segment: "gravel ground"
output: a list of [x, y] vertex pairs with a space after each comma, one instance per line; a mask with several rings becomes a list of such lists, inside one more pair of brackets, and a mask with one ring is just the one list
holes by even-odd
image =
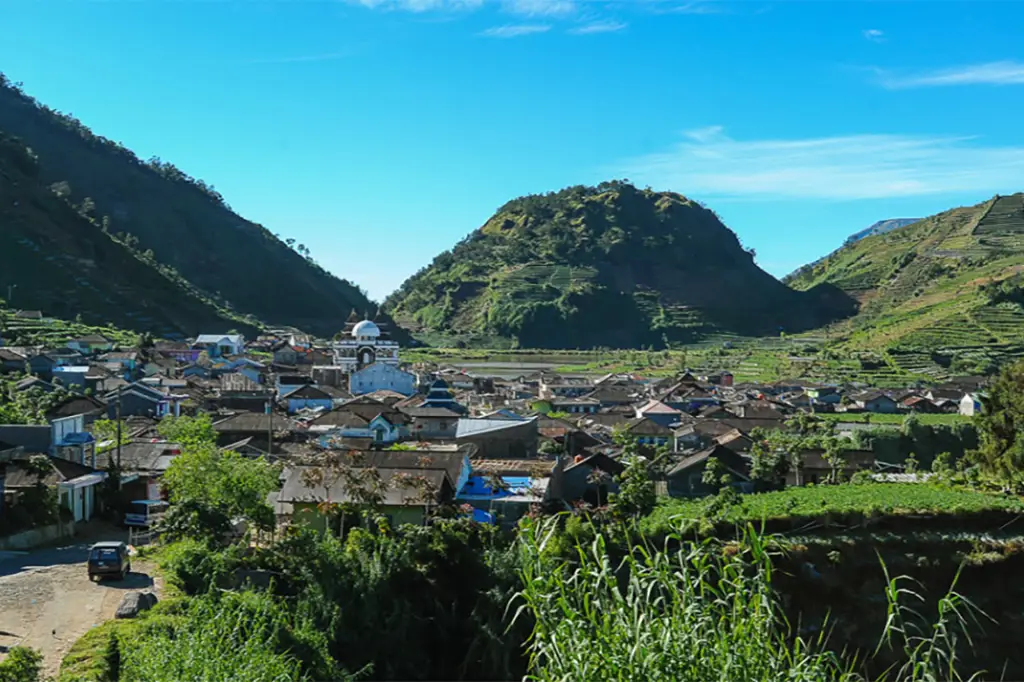
[[99, 583], [90, 582], [87, 574], [86, 561], [91, 543], [101, 540], [127, 540], [127, 534], [117, 529], [90, 528], [87, 533], [71, 539], [73, 544], [37, 549], [25, 552], [0, 552], [0, 660], [10, 648], [19, 645], [35, 648], [44, 655], [46, 675], [56, 675], [61, 661], [74, 642], [91, 628], [111, 619], [125, 593], [131, 590], [155, 589], [159, 597], [162, 591], [149, 574], [150, 567], [143, 562], [132, 561], [132, 572], [125, 581], [105, 580]]

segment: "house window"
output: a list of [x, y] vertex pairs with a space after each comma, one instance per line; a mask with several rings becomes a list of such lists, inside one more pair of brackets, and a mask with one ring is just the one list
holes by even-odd
[[382, 428], [375, 428], [374, 431], [374, 441], [378, 443], [384, 442], [385, 438], [385, 430]]
[[443, 430], [447, 430], [448, 426], [446, 421], [440, 421], [439, 424], [439, 429], [443, 431]]

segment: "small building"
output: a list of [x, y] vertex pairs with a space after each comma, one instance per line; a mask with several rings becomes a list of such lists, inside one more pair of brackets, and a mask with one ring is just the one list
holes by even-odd
[[411, 420], [410, 433], [412, 438], [420, 440], [446, 440], [455, 438], [460, 415], [445, 407], [430, 407], [422, 406], [400, 408]]
[[56, 489], [58, 497], [58, 504], [70, 512], [72, 518], [76, 523], [91, 520], [97, 508], [97, 496], [96, 487], [107, 478], [107, 473], [83, 464], [55, 457], [46, 457], [50, 470], [41, 477], [25, 467], [26, 460], [15, 460], [7, 463], [3, 486], [5, 492], [17, 495], [39, 484]]
[[[464, 452], [457, 451], [453, 453], [417, 452], [358, 453], [348, 465], [353, 469], [375, 469], [380, 483], [381, 511], [393, 525], [406, 524], [422, 525], [431, 509], [454, 499], [457, 487], [469, 474], [468, 461]], [[310, 485], [306, 467], [292, 467], [285, 470], [283, 487], [276, 499], [279, 510], [284, 511], [292, 524], [304, 524], [319, 530], [329, 529], [339, 532], [345, 520], [338, 515], [324, 515], [325, 506], [361, 502], [360, 497], [351, 493], [347, 486], [345, 476], [328, 474], [322, 485]]]
[[374, 362], [350, 373], [349, 381], [349, 392], [356, 396], [375, 392], [381, 390], [389, 390], [408, 396], [415, 393], [416, 378], [414, 374], [405, 371], [390, 363]]
[[942, 409], [937, 405], [927, 398], [923, 396], [914, 395], [901, 401], [901, 405], [908, 411], [919, 413], [930, 414], [941, 413]]
[[67, 342], [66, 346], [85, 355], [94, 355], [112, 350], [113, 346], [113, 342], [100, 334], [90, 334]]
[[842, 395], [838, 388], [833, 386], [823, 386], [821, 387], [806, 387], [804, 391], [813, 405], [819, 404], [826, 405], [838, 405], [841, 401]]
[[668, 445], [673, 437], [673, 430], [649, 418], [638, 418], [628, 421], [623, 428], [623, 433], [635, 439], [639, 444], [657, 447]]
[[245, 344], [244, 336], [237, 334], [218, 335], [214, 334], [204, 334], [197, 337], [190, 348], [205, 352], [211, 357], [224, 357], [244, 354]]
[[311, 385], [306, 385], [301, 388], [287, 394], [283, 400], [286, 405], [287, 414], [294, 414], [304, 409], [314, 409], [331, 410], [334, 405], [334, 400], [331, 395], [315, 386]]
[[505, 419], [485, 419], [462, 418], [458, 421], [455, 440], [460, 444], [471, 443], [477, 446], [479, 458], [512, 459], [536, 456], [538, 443], [538, 422], [536, 416], [528, 419], [513, 420]]
[[714, 494], [717, 486], [710, 486], [704, 482], [704, 472], [709, 460], [713, 457], [718, 460], [732, 478], [734, 486], [744, 491], [749, 490], [749, 461], [736, 452], [722, 445], [716, 444], [711, 447], [685, 457], [679, 461], [666, 472], [666, 482], [669, 495], [676, 497], [699, 497]]
[[959, 414], [966, 416], [973, 416], [979, 414], [982, 409], [981, 395], [977, 393], [965, 393], [959, 403]]
[[62, 386], [84, 390], [87, 385], [87, 377], [91, 368], [87, 365], [78, 366], [74, 365], [56, 366], [53, 369], [53, 382]]
[[639, 419], [648, 419], [664, 427], [669, 427], [679, 422], [683, 412], [660, 401], [653, 399], [636, 408], [636, 417]]
[[437, 378], [430, 385], [428, 389], [427, 396], [420, 405], [420, 407], [431, 408], [441, 408], [460, 414], [465, 414], [466, 409], [456, 401], [449, 385], [444, 379]]
[[[798, 464], [790, 468], [786, 476], [786, 486], [797, 486], [812, 483], [816, 484], [828, 480], [833, 473], [833, 464], [826, 460], [824, 451], [819, 449], [810, 449], [799, 452]], [[841, 463], [836, 472], [843, 480], [848, 480], [855, 472], [873, 469], [875, 464], [875, 455], [873, 451], [849, 449], [841, 451], [838, 456]]]
[[868, 412], [886, 414], [893, 414], [898, 412], [898, 404], [894, 399], [883, 393], [876, 391], [868, 391], [851, 396], [851, 398], [858, 409]]
[[151, 417], [159, 419], [169, 415], [180, 416], [181, 412], [181, 403], [187, 399], [187, 395], [164, 392], [157, 388], [141, 382], [136, 382], [111, 391], [104, 395], [107, 406], [108, 418], [115, 419], [119, 413], [121, 417], [134, 416], [140, 416]]
[[553, 412], [572, 414], [590, 414], [598, 412], [601, 406], [600, 402], [597, 399], [584, 397], [556, 397], [548, 401], [551, 407]]
[[584, 456], [577, 456], [564, 468], [561, 478], [561, 491], [563, 499], [570, 503], [581, 500], [598, 508], [607, 504], [609, 494], [617, 493], [619, 488], [616, 478], [625, 468], [621, 462], [602, 453], [595, 453]]
[[0, 374], [16, 372], [24, 372], [28, 361], [25, 356], [8, 348], [0, 347]]

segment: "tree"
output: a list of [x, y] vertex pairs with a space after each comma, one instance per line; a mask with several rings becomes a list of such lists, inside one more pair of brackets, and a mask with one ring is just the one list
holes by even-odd
[[972, 453], [972, 457], [980, 466], [983, 473], [1009, 490], [1020, 491], [1024, 486], [1024, 436], [1021, 435], [1024, 429], [1024, 361], [1018, 361], [1004, 369], [987, 390], [987, 394], [981, 398], [982, 412], [974, 417], [980, 440], [979, 448]]
[[620, 461], [625, 462], [625, 468], [618, 478], [619, 482], [619, 491], [609, 496], [609, 505], [614, 514], [621, 517], [639, 517], [652, 513], [657, 501], [655, 485], [651, 477], [647, 458], [639, 455], [624, 453]]
[[[97, 443], [97, 452], [104, 452], [116, 448], [118, 444], [118, 420], [100, 419], [94, 422], [92, 426], [92, 433]], [[123, 445], [129, 443], [131, 439], [122, 422], [122, 427], [120, 430], [120, 444]], [[106, 443], [101, 449], [98, 445]]]
[[0, 682], [39, 682], [42, 678], [42, 669], [43, 657], [39, 652], [33, 649], [21, 646], [15, 646], [8, 651], [5, 659], [0, 662]]
[[706, 462], [702, 475], [702, 483], [708, 487], [716, 493], [724, 487], [728, 485], [732, 482], [732, 478], [724, 464], [716, 457], [712, 456]]
[[217, 438], [216, 432], [213, 428], [210, 416], [206, 414], [201, 414], [194, 417], [186, 416], [175, 417], [170, 415], [163, 418], [156, 428], [161, 436], [169, 441], [181, 444], [184, 450], [204, 445], [211, 445], [215, 443]]
[[267, 502], [267, 495], [277, 487], [281, 469], [261, 459], [249, 459], [233, 451], [221, 452], [215, 445], [204, 443], [183, 446], [183, 453], [173, 461], [164, 476], [163, 481], [172, 502], [198, 504], [218, 509], [230, 518], [243, 517], [263, 529], [272, 528], [274, 519], [273, 510]]

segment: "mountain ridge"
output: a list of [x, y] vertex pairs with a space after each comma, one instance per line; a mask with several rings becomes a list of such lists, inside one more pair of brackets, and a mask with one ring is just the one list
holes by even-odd
[[530, 195], [507, 202], [483, 225], [410, 278], [384, 302], [384, 309], [401, 323], [421, 332], [489, 337], [508, 340], [521, 347], [635, 347], [690, 342], [716, 334], [761, 333], [806, 329], [853, 311], [852, 303], [826, 285], [810, 293], [792, 291], [755, 265], [753, 251], [745, 250], [733, 232], [723, 225], [714, 212], [678, 193], [640, 190], [624, 181], [611, 181], [592, 187], [576, 186], [543, 195]]
[[[95, 134], [73, 116], [59, 113], [24, 93], [22, 87], [0, 74], [0, 128], [21, 139], [38, 159], [39, 180], [65, 195], [73, 204], [90, 206], [90, 214], [105, 223], [110, 233], [137, 242], [140, 251], [152, 251], [157, 261], [173, 268], [222, 307], [234, 309], [240, 315], [250, 315], [272, 325], [294, 326], [327, 337], [339, 331], [352, 308], [374, 315], [378, 307], [358, 287], [327, 272], [308, 256], [302, 256], [263, 226], [236, 215], [211, 185], [190, 176], [170, 164], [155, 158], [145, 163], [122, 144]], [[395, 332], [404, 339], [402, 329]]]
[[938, 366], [968, 373], [980, 373], [1024, 353], [1024, 203], [1024, 192], [1006, 196], [997, 195], [977, 205], [950, 209], [885, 234], [870, 236], [845, 246], [820, 261], [804, 266], [786, 279], [797, 290], [830, 283], [860, 301], [858, 314], [833, 328], [832, 337], [852, 348], [883, 349], [895, 354], [906, 367]]
[[17, 139], [0, 131], [0, 260], [0, 282], [3, 297], [10, 293], [19, 307], [43, 310], [49, 315], [70, 320], [79, 319], [92, 324], [107, 324], [168, 337], [192, 334], [200, 327], [251, 332], [257, 328], [253, 321], [240, 318], [205, 298], [172, 270], [156, 262], [151, 253], [138, 251], [111, 235], [80, 206], [74, 206], [39, 180], [38, 159]]
[[920, 218], [915, 218], [911, 219], [905, 218], [887, 219], [878, 221], [867, 228], [856, 233], [848, 237], [844, 244], [847, 245], [869, 236], [886, 233], [896, 229], [904, 227], [920, 220]]

